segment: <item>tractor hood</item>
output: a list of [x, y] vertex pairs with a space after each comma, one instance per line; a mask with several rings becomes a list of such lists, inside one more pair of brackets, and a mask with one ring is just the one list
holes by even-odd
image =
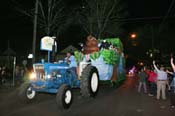
[[33, 68], [36, 73], [37, 70], [41, 70], [48, 71], [47, 73], [52, 73], [49, 71], [56, 70], [62, 70], [69, 69], [69, 65], [65, 63], [35, 63], [34, 65], [33, 63]]

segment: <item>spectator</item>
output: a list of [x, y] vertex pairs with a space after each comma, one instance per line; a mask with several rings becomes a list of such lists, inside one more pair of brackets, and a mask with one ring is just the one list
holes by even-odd
[[2, 68], [0, 66], [0, 85], [2, 85], [2, 77], [1, 72], [2, 74]]
[[173, 71], [174, 72], [166, 71], [174, 76], [173, 77], [173, 78], [170, 84], [169, 91], [170, 89], [170, 102], [171, 108], [175, 108], [175, 66], [173, 62], [173, 58], [172, 57], [170, 61]]
[[17, 84], [20, 84], [21, 80], [21, 70], [20, 66], [17, 65], [15, 69], [15, 80]]
[[167, 79], [167, 74], [164, 70], [166, 69], [162, 66], [160, 67], [160, 71], [155, 64], [155, 61], [153, 61], [153, 65], [156, 71], [157, 75], [157, 97], [156, 97], [158, 101], [160, 98], [160, 94], [162, 91], [162, 99], [165, 100], [166, 100], [166, 92], [165, 94], [166, 88], [166, 84], [168, 84], [168, 79], [167, 81], [168, 77]]
[[1, 73], [2, 83], [5, 83], [7, 76], [7, 71], [5, 66], [3, 66], [2, 69]]
[[138, 91], [140, 94], [142, 86], [143, 84], [144, 92], [145, 93], [147, 93], [146, 80], [147, 76], [148, 76], [145, 72], [143, 68], [142, 68], [140, 72], [138, 73], [139, 81]]
[[149, 70], [146, 70], [147, 75], [148, 73], [148, 81], [150, 86], [149, 87], [149, 94], [147, 95], [152, 96], [156, 95], [156, 88], [157, 90], [156, 86], [157, 78], [157, 74], [153, 71], [148, 69]]

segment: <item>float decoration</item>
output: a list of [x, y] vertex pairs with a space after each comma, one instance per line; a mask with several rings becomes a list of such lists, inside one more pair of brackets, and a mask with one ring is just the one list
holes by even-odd
[[95, 60], [99, 58], [101, 53], [99, 52], [95, 52], [91, 54], [90, 55], [90, 59]]
[[75, 50], [74, 54], [77, 64], [79, 64], [82, 60], [83, 62], [84, 56], [84, 54], [82, 52], [76, 51]]
[[96, 38], [92, 37], [93, 36], [88, 36], [87, 38], [86, 45], [84, 47], [83, 51], [81, 52], [76, 51], [74, 54], [75, 54], [75, 56], [77, 63], [78, 63], [84, 59], [86, 58], [84, 57], [88, 55], [90, 56], [90, 60], [95, 60], [99, 58], [101, 56], [102, 56], [105, 63], [107, 64], [114, 65], [118, 64], [119, 60], [119, 57], [121, 53], [123, 50], [123, 46], [119, 38], [107, 38], [103, 40], [98, 40], [97, 42]]
[[111, 50], [105, 49], [101, 51], [101, 54], [106, 64], [112, 64], [113, 65], [118, 64], [119, 60], [119, 54], [113, 50]]

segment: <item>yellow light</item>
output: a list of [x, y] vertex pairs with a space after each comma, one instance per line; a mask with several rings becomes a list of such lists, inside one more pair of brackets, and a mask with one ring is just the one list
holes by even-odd
[[30, 79], [33, 79], [31, 80], [36, 79], [36, 73], [32, 72], [30, 75]]
[[136, 38], [136, 34], [131, 34], [131, 38]]
[[140, 65], [143, 66], [145, 64], [142, 62], [140, 62]]

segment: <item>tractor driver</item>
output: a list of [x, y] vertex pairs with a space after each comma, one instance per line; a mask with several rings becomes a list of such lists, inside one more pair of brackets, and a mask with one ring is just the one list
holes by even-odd
[[77, 64], [74, 56], [70, 51], [66, 53], [66, 57], [65, 60], [69, 65], [71, 73], [72, 71], [73, 76], [76, 76], [77, 78], [77, 73], [76, 75], [77, 70], [76, 72]]
[[73, 56], [71, 52], [67, 52], [66, 55], [65, 61], [69, 64], [71, 68], [75, 68], [76, 70], [77, 65], [74, 55]]

